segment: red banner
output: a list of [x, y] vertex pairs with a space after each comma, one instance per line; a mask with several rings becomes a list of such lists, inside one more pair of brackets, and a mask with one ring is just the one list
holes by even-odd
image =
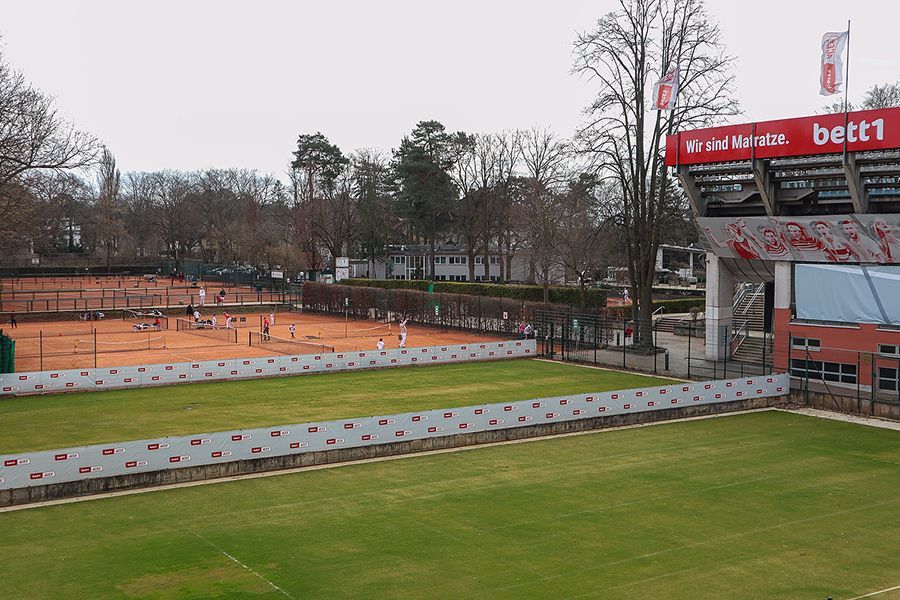
[[885, 109], [849, 112], [845, 128], [845, 115], [840, 113], [686, 131], [666, 137], [666, 166], [748, 160], [752, 158], [771, 158], [839, 153], [843, 152], [845, 142], [848, 151], [884, 150], [900, 148], [900, 107]]

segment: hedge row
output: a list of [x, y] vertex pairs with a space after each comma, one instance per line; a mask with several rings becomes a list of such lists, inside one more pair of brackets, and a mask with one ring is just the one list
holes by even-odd
[[[432, 284], [434, 293], [450, 293], [514, 299], [524, 301], [543, 302], [543, 287], [535, 285], [520, 285], [461, 282], [385, 279], [387, 280], [357, 279], [342, 280], [340, 284], [387, 289], [412, 289], [426, 292]], [[564, 304], [577, 307], [582, 306], [579, 287], [549, 287], [549, 303]], [[602, 307], [606, 305], [607, 291], [588, 287], [585, 291], [585, 307]]]
[[[701, 297], [694, 297], [690, 298], [661, 300], [656, 300], [652, 302], [653, 312], [664, 306], [664, 313], [669, 314], [688, 313], [692, 307], [705, 308], [705, 298]], [[609, 312], [616, 314], [621, 314], [624, 312], [630, 316], [632, 307], [628, 307], [610, 307]]]

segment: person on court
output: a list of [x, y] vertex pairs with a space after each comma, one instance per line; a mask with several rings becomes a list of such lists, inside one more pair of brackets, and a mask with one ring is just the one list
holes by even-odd
[[270, 323], [268, 316], [264, 319], [263, 328], [263, 339], [267, 341], [268, 341], [269, 337]]
[[199, 302], [199, 306], [203, 307], [205, 304], [206, 293], [205, 288], [201, 287], [200, 288], [198, 292]]
[[11, 328], [17, 328], [17, 319], [16, 314], [14, 311], [10, 313], [9, 322]]
[[295, 335], [296, 329], [295, 324], [292, 323], [289, 328], [291, 339], [295, 339]]
[[399, 339], [399, 348], [405, 348], [406, 346], [408, 332], [407, 325], [409, 318], [407, 317], [400, 323], [399, 328], [400, 332]]
[[385, 344], [383, 340], [383, 338], [379, 338], [379, 339], [376, 346], [378, 350], [384, 350], [385, 346]]
[[211, 322], [211, 324], [213, 328], [217, 328], [217, 317], [215, 313], [212, 317]]
[[159, 316], [156, 316], [154, 322], [154, 328], [158, 331], [162, 330], [161, 329], [161, 320]]

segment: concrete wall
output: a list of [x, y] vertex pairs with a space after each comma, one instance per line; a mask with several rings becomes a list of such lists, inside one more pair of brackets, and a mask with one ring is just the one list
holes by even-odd
[[0, 374], [0, 397], [34, 394], [144, 387], [148, 386], [207, 381], [221, 381], [327, 372], [432, 364], [438, 364], [516, 358], [536, 355], [536, 340], [516, 340], [414, 348], [310, 354], [255, 358], [200, 361], [191, 363], [168, 363], [149, 365], [28, 372]]
[[785, 374], [728, 380], [676, 383], [662, 387], [574, 395], [388, 415], [116, 443], [0, 456], [0, 506], [117, 490], [395, 454], [399, 454], [625, 424], [772, 405], [788, 392], [789, 380]]

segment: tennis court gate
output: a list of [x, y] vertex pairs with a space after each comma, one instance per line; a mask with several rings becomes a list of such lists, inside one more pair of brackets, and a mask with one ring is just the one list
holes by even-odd
[[546, 358], [567, 361], [598, 364], [598, 351], [612, 345], [620, 345], [623, 334], [622, 321], [601, 314], [543, 310], [537, 312], [535, 326], [540, 354]]

